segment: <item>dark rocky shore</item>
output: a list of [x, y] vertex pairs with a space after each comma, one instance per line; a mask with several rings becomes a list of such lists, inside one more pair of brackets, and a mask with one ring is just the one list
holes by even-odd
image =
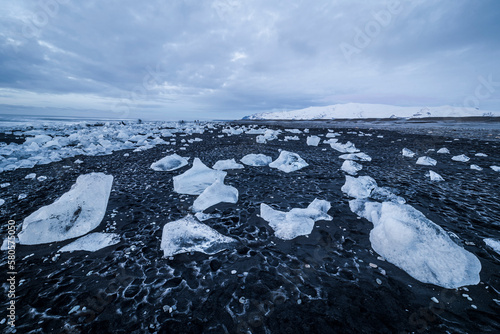
[[[266, 144], [256, 144], [255, 135], [218, 136], [227, 124], [222, 123], [216, 131], [182, 137], [204, 139], [185, 148], [160, 145], [140, 153], [126, 150], [103, 156], [79, 156], [50, 164], [1, 173], [1, 180], [12, 184], [0, 190], [0, 197], [11, 203], [0, 207], [1, 221], [14, 220], [19, 224], [35, 210], [54, 201], [69, 189], [79, 175], [92, 172], [104, 172], [115, 177], [105, 218], [97, 231], [111, 230], [121, 236], [121, 243], [93, 253], [83, 252], [56, 254], [58, 249], [69, 242], [17, 247], [18, 285], [16, 293], [17, 333], [409, 333], [500, 333], [500, 256], [484, 244], [483, 238], [500, 238], [500, 174], [488, 167], [500, 164], [500, 129], [495, 126], [409, 126], [348, 123], [238, 121], [231, 124], [255, 124], [272, 128], [310, 128], [310, 134], [299, 134], [300, 141], [270, 141]], [[373, 158], [359, 174], [372, 176], [380, 186], [388, 187], [447, 231], [456, 235], [456, 242], [477, 256], [482, 264], [481, 281], [478, 285], [457, 289], [446, 289], [417, 281], [400, 269], [379, 257], [371, 248], [369, 238], [372, 223], [358, 217], [350, 211], [347, 197], [340, 191], [345, 179], [338, 153], [325, 144], [316, 147], [306, 146], [306, 135], [325, 135], [328, 127], [342, 133], [340, 141], [350, 141]], [[165, 260], [160, 247], [163, 224], [185, 217], [196, 196], [174, 193], [172, 177], [184, 172], [189, 166], [173, 172], [156, 172], [149, 168], [152, 163], [173, 152], [193, 158], [198, 157], [209, 167], [220, 159], [240, 159], [248, 153], [261, 153], [277, 158], [281, 149], [298, 153], [310, 166], [289, 174], [267, 167], [248, 167], [228, 172], [225, 183], [239, 189], [238, 204], [218, 204], [206, 211], [222, 216], [204, 222], [223, 234], [239, 240], [236, 248], [213, 255], [181, 254]], [[305, 207], [316, 198], [330, 201], [332, 221], [318, 221], [311, 234], [287, 241], [276, 238], [267, 222], [258, 217], [260, 202], [279, 210]], [[430, 168], [416, 165], [415, 159], [403, 157], [400, 152], [405, 147], [438, 160], [438, 165], [431, 168], [445, 178], [446, 182], [432, 183], [425, 174]], [[454, 162], [449, 157], [463, 153], [472, 158], [469, 163]], [[40, 183], [24, 179], [29, 172], [48, 177]], [[447, 147], [452, 154], [443, 156], [427, 150]], [[482, 171], [470, 170], [471, 163], [484, 167]], [[474, 157], [477, 152], [486, 153], [488, 157]], [[1, 297], [3, 313], [8, 304]], [[18, 200], [18, 194], [27, 194], [26, 198]]]

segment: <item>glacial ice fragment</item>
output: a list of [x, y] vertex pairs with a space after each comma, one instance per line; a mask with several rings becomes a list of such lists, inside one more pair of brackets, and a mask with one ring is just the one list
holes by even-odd
[[500, 254], [500, 240], [498, 240], [491, 238], [486, 238], [482, 240], [484, 240], [485, 244], [492, 248], [496, 253]]
[[358, 171], [362, 169], [363, 167], [362, 165], [354, 161], [350, 160], [345, 160], [342, 165], [341, 168], [343, 171], [351, 175], [356, 175]]
[[318, 220], [332, 220], [333, 218], [327, 214], [327, 213], [331, 206], [329, 202], [323, 200], [315, 199], [306, 209], [294, 208], [288, 212], [283, 212], [273, 209], [269, 206], [263, 203], [260, 205], [260, 215], [262, 219], [266, 220], [275, 232], [276, 237], [285, 240], [290, 240], [302, 235], [307, 235], [311, 233], [315, 222]]
[[436, 152], [439, 154], [448, 154], [451, 152], [446, 148], [444, 147], [440, 149]]
[[403, 148], [402, 150], [402, 154], [403, 156], [412, 158], [413, 157], [417, 154], [416, 153], [406, 148]]
[[180, 168], [187, 165], [188, 164], [188, 160], [187, 159], [176, 154], [172, 154], [172, 155], [167, 156], [155, 162], [151, 165], [151, 168], [156, 171], [172, 171]]
[[114, 245], [120, 242], [120, 235], [113, 233], [104, 233], [96, 232], [94, 233], [90, 233], [74, 241], [58, 250], [58, 252], [62, 252], [85, 251], [94, 252], [103, 248]]
[[217, 161], [213, 166], [212, 168], [216, 170], [222, 170], [239, 169], [243, 169], [244, 167], [243, 165], [236, 162], [234, 158], [233, 159], [221, 160]]
[[237, 241], [235, 239], [225, 236], [208, 226], [199, 222], [193, 216], [189, 215], [179, 220], [167, 223], [163, 229], [161, 244], [160, 246], [164, 253], [164, 257], [169, 257], [180, 253], [197, 252], [201, 252], [207, 254], [214, 254], [228, 248]]
[[368, 154], [361, 152], [359, 153], [346, 154], [339, 156], [340, 159], [347, 160], [362, 161], [366, 161], [368, 162], [372, 160], [372, 159]]
[[358, 198], [358, 199], [370, 197], [371, 192], [377, 187], [377, 183], [372, 177], [368, 176], [360, 176], [356, 178], [348, 175], [346, 175], [346, 180], [345, 184], [341, 188], [342, 192], [346, 193], [349, 197]]
[[318, 146], [319, 143], [321, 139], [319, 138], [321, 137], [316, 136], [312, 135], [314, 136], [308, 136], [306, 140], [308, 146]]
[[354, 144], [352, 142], [348, 141], [347, 143], [343, 144], [338, 142], [332, 143], [330, 143], [331, 148], [332, 148], [336, 150], [341, 153], [356, 153], [360, 151], [360, 150], [356, 148]]
[[431, 158], [427, 156], [421, 156], [423, 157], [419, 157], [416, 163], [417, 164], [419, 165], [434, 166], [438, 163], [437, 162], [436, 160]]
[[23, 221], [22, 230], [18, 235], [20, 244], [41, 244], [70, 239], [84, 235], [96, 228], [101, 222], [105, 213], [113, 181], [113, 176], [100, 173], [92, 173], [79, 176], [72, 188], [53, 203], [47, 206], [42, 207], [30, 215]]
[[436, 182], [444, 181], [444, 178], [440, 175], [437, 173], [433, 171], [429, 171], [427, 175], [430, 177], [431, 181], [438, 181]]
[[428, 219], [419, 211], [409, 205], [386, 202], [381, 203], [357, 199], [350, 202], [350, 206], [352, 211], [372, 222], [375, 226], [370, 233], [370, 241], [373, 249], [387, 260], [405, 271], [410, 275], [421, 282], [434, 284], [446, 288], [457, 288], [462, 286], [478, 284], [480, 280], [479, 273], [481, 269], [481, 264], [477, 257], [456, 244], [442, 228]]
[[263, 154], [248, 154], [243, 157], [243, 158], [239, 160], [246, 165], [253, 166], [267, 166], [272, 162], [272, 158]]
[[454, 155], [451, 159], [454, 161], [463, 162], [467, 162], [471, 159], [470, 158], [463, 154], [455, 156]]
[[217, 204], [222, 202], [229, 203], [236, 203], [238, 200], [238, 190], [234, 187], [222, 184], [224, 182], [220, 180], [216, 180], [213, 184], [206, 188], [193, 203], [193, 208], [192, 208], [194, 212], [201, 212], [210, 207]]
[[276, 160], [269, 164], [269, 167], [278, 169], [286, 173], [289, 173], [303, 168], [309, 166], [308, 163], [297, 154], [283, 150], [281, 151], [279, 156]]
[[214, 170], [203, 164], [199, 158], [195, 158], [193, 164], [192, 168], [180, 175], [173, 177], [174, 189], [178, 194], [200, 195], [204, 190], [218, 179], [223, 181], [227, 173], [223, 171]]

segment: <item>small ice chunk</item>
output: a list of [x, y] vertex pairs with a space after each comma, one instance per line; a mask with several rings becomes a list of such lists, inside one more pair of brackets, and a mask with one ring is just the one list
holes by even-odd
[[438, 304], [436, 303], [439, 303], [439, 301], [436, 297], [432, 297], [431, 299], [434, 303]]
[[483, 153], [476, 153], [475, 156], [478, 157], [488, 157], [488, 155]]
[[180, 168], [187, 165], [188, 164], [188, 160], [187, 159], [176, 154], [172, 154], [172, 155], [167, 156], [153, 163], [150, 167], [151, 168], [156, 171], [172, 171]]
[[10, 186], [11, 184], [7, 182], [0, 184], [0, 188], [5, 188]]
[[368, 198], [373, 190], [377, 187], [377, 183], [372, 177], [368, 176], [360, 176], [356, 178], [348, 175], [346, 175], [346, 180], [345, 184], [341, 188], [342, 192], [346, 193], [349, 197], [358, 198], [356, 199], [364, 198]]
[[356, 153], [360, 151], [360, 150], [356, 148], [354, 144], [352, 142], [348, 141], [347, 143], [343, 144], [338, 142], [332, 143], [330, 143], [331, 148], [332, 148], [336, 150], [341, 153]]
[[4, 199], [0, 199], [0, 206], [2, 206], [5, 202], [5, 200]]
[[437, 173], [433, 171], [430, 171], [426, 174], [430, 177], [431, 181], [444, 181], [444, 178], [443, 178]]
[[18, 199], [19, 200], [21, 200], [27, 198], [27, 194], [19, 194]]
[[451, 152], [446, 148], [444, 147], [440, 149], [437, 151], [437, 153], [442, 154], [448, 154]]
[[426, 156], [421, 156], [423, 157], [419, 157], [416, 163], [417, 164], [419, 165], [434, 166], [438, 163], [437, 162], [436, 160]]
[[26, 174], [25, 179], [35, 179], [36, 177], [36, 173], [31, 173], [27, 175]]
[[199, 195], [208, 187], [218, 179], [223, 181], [227, 173], [223, 171], [214, 170], [203, 164], [199, 158], [195, 158], [193, 164], [192, 168], [180, 175], [173, 177], [174, 189], [179, 194]]
[[225, 236], [208, 226], [197, 221], [193, 216], [190, 215], [182, 219], [165, 224], [163, 230], [161, 244], [160, 246], [163, 251], [166, 258], [180, 253], [197, 252], [201, 252], [207, 254], [214, 254], [228, 248], [237, 241], [235, 239]]
[[463, 162], [467, 162], [471, 159], [470, 158], [463, 154], [455, 156], [454, 155], [451, 159], [454, 161]]
[[308, 136], [306, 140], [308, 146], [318, 146], [319, 143], [321, 139], [319, 138], [321, 137], [316, 136], [312, 135], [314, 136]]
[[500, 172], [500, 166], [490, 166], [491, 169], [496, 172]]
[[473, 164], [471, 164], [470, 167], [470, 169], [481, 171], [483, 170], [483, 168], [477, 165]]
[[113, 181], [113, 176], [100, 173], [92, 173], [79, 176], [72, 188], [53, 203], [47, 206], [42, 207], [24, 219], [22, 226], [22, 231], [17, 235], [21, 244], [42, 244], [56, 241], [60, 241], [82, 236], [96, 228], [101, 222], [104, 217]]
[[239, 160], [246, 165], [253, 166], [265, 166], [269, 165], [272, 161], [272, 158], [266, 155], [262, 154], [248, 154], [243, 157], [243, 158]]
[[81, 164], [84, 162], [82, 160], [78, 159], [73, 162], [76, 164]]
[[284, 141], [296, 140], [300, 140], [301, 139], [297, 136], [285, 136], [284, 139]]
[[347, 160], [363, 161], [367, 161], [368, 162], [372, 160], [372, 158], [368, 155], [365, 153], [362, 152], [358, 153], [346, 154], [339, 156], [340, 159]]
[[40, 182], [42, 182], [46, 180], [47, 178], [47, 176], [40, 176], [36, 179]]
[[486, 242], [484, 243], [493, 249], [493, 250], [499, 254], [500, 254], [500, 240], [498, 240], [491, 238], [486, 238], [482, 241]]
[[290, 152], [284, 150], [281, 151], [279, 156], [276, 160], [269, 164], [269, 167], [278, 169], [286, 173], [296, 171], [305, 167], [309, 166], [307, 162], [301, 158], [298, 154]]
[[118, 234], [110, 233], [103, 233], [98, 232], [94, 233], [90, 233], [86, 235], [59, 249], [59, 252], [63, 252], [84, 251], [94, 252], [101, 249], [109, 246], [114, 245], [120, 242], [120, 238]]
[[212, 168], [216, 170], [241, 169], [245, 168], [244, 167], [243, 165], [236, 162], [234, 158], [233, 159], [221, 160], [217, 161], [213, 166]]
[[269, 206], [263, 203], [261, 204], [260, 211], [261, 218], [267, 221], [271, 227], [275, 232], [276, 237], [285, 240], [290, 240], [302, 235], [307, 235], [311, 233], [315, 222], [318, 220], [332, 220], [333, 218], [327, 214], [327, 213], [331, 206], [329, 202], [323, 200], [315, 199], [306, 209], [294, 208], [288, 212], [283, 212], [273, 209]]
[[387, 260], [404, 270], [410, 275], [421, 282], [434, 284], [443, 287], [452, 289], [467, 285], [473, 285], [478, 284], [480, 280], [479, 273], [481, 269], [481, 264], [477, 257], [456, 244], [442, 228], [428, 219], [419, 211], [409, 205], [389, 202], [379, 203], [361, 200], [353, 200], [350, 204], [351, 210], [371, 221], [375, 225], [370, 234], [370, 241], [373, 249]]
[[208, 214], [200, 212], [197, 212], [195, 215], [196, 218], [200, 221], [204, 221], [210, 219], [216, 218], [220, 218], [222, 216], [219, 214]]
[[342, 165], [341, 168], [343, 171], [351, 175], [356, 175], [358, 171], [362, 169], [363, 167], [362, 165], [352, 160], [345, 160]]
[[238, 190], [234, 187], [226, 185], [225, 186], [221, 180], [216, 180], [213, 184], [206, 188], [194, 202], [193, 205], [193, 212], [201, 212], [210, 207], [217, 204], [222, 202], [229, 203], [236, 203], [238, 200]]
[[405, 148], [402, 149], [402, 154], [403, 156], [412, 158], [413, 157], [417, 154], [409, 149]]

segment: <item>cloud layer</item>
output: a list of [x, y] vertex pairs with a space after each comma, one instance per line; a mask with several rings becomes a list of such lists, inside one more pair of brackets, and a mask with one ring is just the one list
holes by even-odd
[[500, 110], [500, 4], [496, 1], [445, 0], [440, 2], [419, 0], [363, 1], [246, 1], [228, 0], [200, 1], [190, 0], [137, 2], [129, 0], [89, 1], [57, 0], [7, 2], [0, 11], [0, 113], [59, 113], [113, 117], [140, 117], [154, 119], [232, 119], [256, 112], [300, 108], [346, 102], [381, 103], [409, 106], [434, 105], [474, 106], [481, 109]]

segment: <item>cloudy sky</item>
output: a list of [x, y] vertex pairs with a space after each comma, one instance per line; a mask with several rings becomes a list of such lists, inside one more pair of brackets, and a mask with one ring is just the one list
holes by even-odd
[[351, 0], [282, 1], [264, 0], [179, 0], [159, 1], [109, 0], [94, 1], [58, 0], [15, 1], [0, 0], [0, 113], [21, 114], [73, 115], [157, 119], [233, 119], [257, 112], [287, 110], [349, 102], [390, 104], [405, 106], [471, 106], [486, 110], [500, 110], [500, 1], [492, 0], [411, 0], [373, 1]]

